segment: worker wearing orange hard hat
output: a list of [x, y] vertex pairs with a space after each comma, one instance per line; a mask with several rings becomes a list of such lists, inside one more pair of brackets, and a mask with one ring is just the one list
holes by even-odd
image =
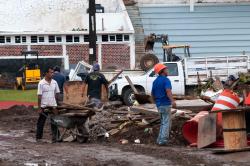
[[171, 104], [173, 108], [174, 107], [176, 107], [176, 104], [174, 99], [173, 99], [171, 81], [167, 78], [168, 74], [168, 70], [166, 65], [159, 63], [154, 66], [154, 70], [157, 75], [158, 73], [158, 76], [153, 83], [152, 92], [152, 96], [156, 104], [158, 110], [160, 114], [161, 122], [161, 124], [158, 138], [157, 139], [157, 144], [160, 145], [165, 145], [168, 143], [169, 135], [171, 128]]

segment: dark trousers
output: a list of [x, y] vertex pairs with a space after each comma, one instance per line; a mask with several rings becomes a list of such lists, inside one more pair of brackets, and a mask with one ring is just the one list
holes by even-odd
[[250, 132], [250, 112], [245, 112], [246, 120], [246, 128], [248, 135]]
[[[43, 135], [43, 131], [47, 116], [48, 116], [48, 113], [43, 112], [41, 113], [40, 113], [37, 123], [36, 139], [42, 139]], [[57, 141], [59, 140], [60, 134], [57, 126], [53, 123], [53, 119], [51, 118], [50, 117], [51, 123], [52, 139], [52, 141]]]

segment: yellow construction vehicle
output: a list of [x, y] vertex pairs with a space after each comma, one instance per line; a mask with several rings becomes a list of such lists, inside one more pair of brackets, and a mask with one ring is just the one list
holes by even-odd
[[[41, 79], [41, 73], [40, 68], [38, 64], [38, 52], [36, 51], [23, 51], [22, 50], [21, 55], [25, 57], [24, 60], [24, 65], [19, 71], [20, 74], [16, 77], [15, 89], [20, 89], [25, 90], [28, 86], [37, 85]], [[29, 55], [32, 57], [28, 60], [27, 61], [27, 56]], [[35, 59], [31, 56], [36, 56], [36, 58]]]

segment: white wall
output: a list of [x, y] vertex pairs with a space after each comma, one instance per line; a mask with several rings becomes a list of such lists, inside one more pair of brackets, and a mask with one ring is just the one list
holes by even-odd
[[[190, 0], [134, 0], [134, 1], [139, 3], [140, 4], [180, 4], [189, 3]], [[230, 3], [245, 2], [250, 2], [250, 0], [194, 0], [195, 2], [199, 2], [197, 1], [204, 3]]]

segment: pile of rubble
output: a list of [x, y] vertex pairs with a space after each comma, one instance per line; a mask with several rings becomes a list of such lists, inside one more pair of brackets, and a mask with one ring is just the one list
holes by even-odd
[[[157, 110], [154, 104], [148, 104], [136, 106], [129, 107], [123, 106], [121, 102], [115, 101], [117, 102], [110, 102], [106, 103], [102, 111], [98, 112], [91, 118], [90, 123], [90, 138], [91, 142], [107, 140], [110, 141], [119, 142], [123, 144], [129, 143], [133, 143], [154, 144], [159, 132], [160, 122], [160, 118]], [[181, 132], [182, 125], [193, 116], [192, 111], [184, 110], [180, 110], [172, 109], [172, 129], [170, 139], [170, 144], [175, 145], [182, 145], [186, 144]]]

